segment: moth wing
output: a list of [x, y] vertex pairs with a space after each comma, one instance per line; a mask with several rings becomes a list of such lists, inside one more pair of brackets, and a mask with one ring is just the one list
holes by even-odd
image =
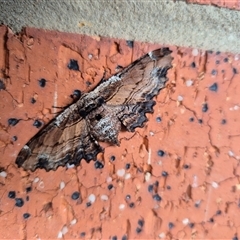
[[62, 113], [59, 115], [37, 133], [21, 150], [16, 160], [17, 167], [23, 167], [24, 169], [33, 171], [38, 168], [43, 168], [47, 170], [56, 170], [60, 166], [64, 166], [68, 163], [78, 165], [83, 157], [87, 162], [92, 159], [96, 159], [96, 155], [102, 150], [97, 141], [90, 135], [86, 121], [79, 116], [78, 111], [78, 105], [73, 104]]
[[159, 93], [160, 89], [164, 88], [166, 81], [168, 80], [166, 76], [168, 69], [172, 67], [171, 62], [172, 62], [171, 51], [167, 48], [163, 48], [152, 51], [134, 62], [120, 72], [109, 79], [109, 85], [104, 89], [102, 89], [100, 84], [98, 91], [101, 92], [105, 99], [107, 105], [120, 109], [117, 114], [117, 116], [122, 123], [129, 131], [133, 131], [137, 127], [142, 127], [147, 120], [145, 113], [152, 113], [155, 103], [152, 99]]

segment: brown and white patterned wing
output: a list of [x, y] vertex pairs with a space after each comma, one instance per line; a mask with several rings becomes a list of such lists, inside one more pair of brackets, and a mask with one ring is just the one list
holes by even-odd
[[24, 169], [33, 171], [38, 168], [43, 168], [47, 170], [56, 170], [57, 167], [66, 165], [67, 163], [72, 164], [79, 165], [81, 159], [88, 161], [95, 159], [97, 154], [102, 151], [102, 149], [96, 140], [90, 135], [86, 121], [86, 120], [80, 117], [78, 111], [78, 105], [73, 104], [36, 134], [21, 150], [16, 160], [17, 167], [23, 167]]
[[172, 62], [171, 51], [167, 48], [163, 48], [152, 51], [141, 58], [137, 60], [117, 74], [112, 77], [106, 82], [102, 84], [94, 90], [98, 92], [104, 99], [107, 105], [112, 107], [113, 111], [115, 112], [114, 108], [119, 109], [117, 115], [118, 118], [121, 122], [129, 131], [133, 131], [137, 127], [142, 127], [147, 120], [145, 113], [152, 113], [155, 103], [152, 99], [159, 93], [160, 89], [164, 88], [167, 79], [166, 75], [168, 69], [172, 67], [171, 62]]

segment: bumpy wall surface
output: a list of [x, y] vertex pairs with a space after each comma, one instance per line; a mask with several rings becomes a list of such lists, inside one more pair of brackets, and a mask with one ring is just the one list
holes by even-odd
[[[43, 239], [65, 238], [120, 239], [191, 239], [236, 239], [239, 234], [239, 158], [240, 115], [239, 110], [239, 73], [240, 55], [236, 55], [186, 48], [170, 47], [173, 52], [173, 67], [168, 73], [169, 82], [155, 100], [154, 114], [147, 114], [149, 120], [144, 128], [138, 128], [135, 133], [120, 132], [120, 146], [112, 147], [107, 146], [104, 153], [98, 155], [98, 162], [91, 161], [88, 165], [83, 159], [79, 167], [70, 166], [60, 167], [55, 171], [48, 172], [38, 169], [34, 172], [27, 172], [16, 166], [15, 162], [18, 152], [31, 137], [38, 132], [42, 124], [47, 124], [58, 110], [52, 106], [64, 107], [73, 101], [70, 96], [75, 88], [87, 93], [101, 80], [106, 71], [106, 78], [115, 73], [119, 66], [126, 66], [145, 53], [161, 46], [121, 40], [104, 38], [93, 38], [75, 34], [69, 34], [28, 28], [22, 33], [16, 36], [4, 26], [0, 28], [0, 64], [1, 68], [0, 85], [0, 106], [1, 112], [0, 127], [1, 158], [0, 165], [0, 220], [0, 238]], [[68, 65], [71, 59], [78, 62], [79, 70], [70, 69]]]

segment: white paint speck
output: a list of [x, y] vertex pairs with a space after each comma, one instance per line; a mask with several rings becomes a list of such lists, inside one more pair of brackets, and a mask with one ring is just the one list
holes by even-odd
[[106, 201], [108, 200], [108, 196], [106, 195], [101, 195], [101, 200]]
[[238, 104], [237, 106], [236, 104], [233, 108], [234, 110], [238, 110], [239, 108]]
[[239, 60], [239, 55], [235, 55], [234, 60], [237, 61]]
[[150, 181], [151, 177], [151, 173], [150, 172], [146, 172], [145, 175], [145, 181], [148, 182]]
[[126, 173], [125, 178], [126, 180], [131, 178], [131, 174], [130, 173]]
[[106, 182], [108, 183], [112, 182], [112, 177], [108, 176], [110, 177], [107, 177]]
[[96, 196], [94, 194], [90, 194], [88, 198], [88, 200], [92, 203], [94, 203], [96, 199]]
[[91, 59], [92, 59], [93, 55], [92, 54], [88, 54], [88, 58]]
[[198, 178], [195, 174], [193, 177], [193, 181], [192, 186], [194, 188], [198, 187]]
[[193, 57], [194, 56], [198, 56], [199, 52], [198, 49], [193, 49], [192, 52]]
[[59, 231], [57, 238], [60, 239], [63, 237], [62, 231]]
[[42, 181], [40, 181], [38, 185], [39, 188], [44, 188], [44, 182]]
[[73, 219], [70, 223], [71, 225], [75, 225], [77, 223], [77, 219]]
[[147, 162], [150, 166], [151, 164], [151, 148], [149, 148], [148, 154], [148, 158]]
[[119, 207], [120, 210], [123, 210], [125, 208], [125, 204], [120, 204]]
[[159, 234], [159, 238], [164, 239], [166, 238], [166, 234], [163, 232]]
[[231, 157], [235, 156], [234, 155], [233, 151], [229, 150], [228, 153], [229, 156]]
[[125, 169], [119, 169], [118, 171], [117, 169], [117, 174], [119, 177], [123, 177], [125, 174]]
[[218, 183], [216, 182], [212, 182], [212, 187], [216, 189], [217, 188], [219, 187]]
[[34, 178], [33, 182], [35, 183], [39, 182], [40, 179], [37, 177], [35, 178]]
[[68, 227], [66, 226], [64, 226], [61, 231], [63, 235], [67, 233], [68, 231]]
[[179, 102], [183, 101], [183, 98], [180, 94], [177, 98], [177, 99]]
[[[57, 101], [58, 97], [58, 93], [57, 84], [55, 83], [54, 97], [53, 102], [54, 102], [53, 106], [58, 106]], [[56, 107], [54, 108], [53, 109], [54, 113], [56, 113], [57, 109]]]
[[193, 82], [190, 78], [189, 80], [188, 80], [185, 82], [187, 87], [188, 87], [192, 86]]
[[149, 134], [150, 136], [154, 136], [155, 135], [154, 132], [150, 131]]
[[3, 171], [1, 173], [0, 171], [0, 176], [4, 178], [8, 177], [7, 176], [7, 172]]
[[189, 223], [189, 219], [188, 218], [184, 218], [186, 219], [183, 219], [182, 223], [185, 225], [187, 225]]
[[64, 187], [65, 189], [65, 184], [62, 180], [60, 183], [60, 189], [61, 191]]

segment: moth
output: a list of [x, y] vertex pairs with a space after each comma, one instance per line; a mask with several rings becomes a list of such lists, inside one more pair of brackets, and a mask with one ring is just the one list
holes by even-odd
[[165, 85], [167, 78], [166, 74], [171, 65], [172, 60], [171, 53], [172, 51], [168, 48], [161, 48], [148, 53], [120, 71], [108, 79], [102, 82], [91, 91], [87, 93], [83, 93], [77, 101], [68, 107], [39, 131], [21, 150], [18, 155], [16, 160], [16, 164], [26, 170], [34, 171], [38, 168], [45, 169], [46, 171], [55, 170], [60, 166], [64, 166], [68, 163], [78, 165], [83, 158], [88, 162], [97, 158], [97, 154], [104, 150], [98, 142], [106, 142], [112, 145], [119, 145], [118, 135], [121, 130], [126, 130], [132, 132], [138, 127], [143, 127], [147, 120], [146, 113], [153, 113], [153, 107], [156, 103], [153, 99]]

